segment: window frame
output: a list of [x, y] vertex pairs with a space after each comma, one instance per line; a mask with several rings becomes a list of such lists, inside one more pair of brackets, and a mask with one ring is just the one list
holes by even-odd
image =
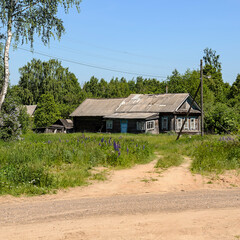
[[136, 124], [136, 129], [140, 131], [145, 131], [146, 127], [145, 121], [137, 121]]
[[113, 129], [113, 120], [106, 120], [106, 129]]
[[[162, 130], [168, 130], [168, 124], [169, 126], [168, 122], [168, 118], [169, 117], [165, 116], [163, 117], [162, 118]], [[166, 128], [164, 125], [166, 122]], [[165, 119], [166, 121], [167, 122], [164, 121]]]
[[189, 118], [186, 119], [186, 122], [184, 117], [184, 120], [182, 121], [185, 121], [184, 127], [184, 130], [189, 130], [190, 129], [189, 126], [189, 120], [188, 122]]
[[[176, 118], [176, 130], [181, 130], [182, 124], [183, 122], [182, 121], [183, 119], [179, 117], [180, 118]], [[179, 124], [180, 124], [180, 125], [179, 126]]]
[[[146, 121], [146, 130], [154, 130], [155, 128], [155, 121], [153, 120], [149, 121]], [[148, 128], [148, 124], [152, 124], [152, 127]]]
[[[196, 130], [196, 119], [194, 118], [190, 118], [190, 130]], [[194, 126], [192, 129], [192, 124]]]

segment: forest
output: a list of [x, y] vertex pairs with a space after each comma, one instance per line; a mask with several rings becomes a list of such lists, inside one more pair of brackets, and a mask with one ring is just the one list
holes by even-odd
[[[3, 107], [2, 116], [4, 112], [7, 113], [14, 111], [9, 105], [14, 103], [20, 106], [38, 104], [38, 109], [35, 115], [34, 126], [46, 126], [51, 124], [59, 118], [68, 118], [70, 113], [83, 101], [87, 98], [109, 98], [128, 97], [131, 93], [148, 94], [161, 94], [166, 92], [166, 86], [168, 89], [168, 93], [189, 93], [193, 96], [197, 90], [200, 80], [200, 73], [199, 69], [193, 70], [187, 69], [184, 74], [179, 73], [177, 69], [174, 69], [164, 82], [153, 78], [144, 78], [140, 76], [135, 79], [117, 78], [113, 78], [109, 81], [92, 76], [91, 79], [80, 86], [78, 78], [66, 68], [63, 67], [60, 61], [53, 59], [46, 61], [42, 61], [38, 59], [33, 59], [20, 69], [20, 78], [18, 84], [10, 86], [8, 92], [6, 100]], [[220, 56], [215, 51], [210, 48], [204, 49], [203, 59], [204, 65], [203, 69], [204, 79], [204, 107], [205, 131], [209, 133], [237, 133], [240, 128], [240, 74], [237, 75], [235, 80], [232, 85], [224, 81], [222, 77], [222, 66], [220, 60]], [[20, 121], [22, 126], [26, 125], [28, 121], [23, 116], [23, 114], [19, 114]], [[1, 80], [3, 75], [3, 64], [1, 61], [0, 68]], [[197, 97], [197, 102], [200, 103], [200, 92]], [[48, 117], [49, 113], [52, 116]]]

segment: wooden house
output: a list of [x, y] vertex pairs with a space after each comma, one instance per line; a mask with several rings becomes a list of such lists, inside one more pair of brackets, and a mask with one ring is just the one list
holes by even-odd
[[[186, 93], [181, 93], [177, 94], [131, 94], [128, 98], [108, 99], [87, 99], [69, 116], [73, 117], [74, 131], [79, 132], [96, 132], [127, 133], [152, 133], [156, 134], [170, 131], [179, 132], [192, 101], [192, 97]], [[200, 122], [201, 110], [195, 101], [194, 103], [187, 120], [184, 126], [183, 133], [200, 134]]]

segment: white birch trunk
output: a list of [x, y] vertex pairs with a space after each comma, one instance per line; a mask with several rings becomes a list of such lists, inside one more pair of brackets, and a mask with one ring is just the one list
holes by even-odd
[[12, 24], [13, 23], [9, 23], [8, 26], [7, 39], [5, 44], [4, 55], [4, 77], [3, 84], [0, 95], [0, 110], [1, 112], [2, 105], [5, 99], [7, 93], [9, 82], [9, 74], [10, 76], [9, 69], [9, 51], [11, 43], [12, 35], [12, 30], [11, 32]]

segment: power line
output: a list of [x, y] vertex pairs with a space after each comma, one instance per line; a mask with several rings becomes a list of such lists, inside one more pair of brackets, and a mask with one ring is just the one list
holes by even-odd
[[120, 73], [128, 74], [133, 75], [144, 76], [158, 78], [167, 78], [166, 76], [162, 76], [158, 75], [148, 74], [132, 72], [119, 70], [115, 69], [110, 69], [112, 68], [98, 66], [81, 62], [76, 61], [67, 59], [60, 57], [53, 56], [48, 54], [36, 51], [32, 51], [21, 47], [18, 47], [18, 49], [28, 52], [35, 53], [42, 56], [53, 58], [63, 61], [80, 65], [87, 67], [89, 67], [103, 70]]
[[[84, 56], [92, 56], [90, 57], [105, 59], [113, 61], [120, 62], [133, 65], [140, 66], [147, 66], [157, 68], [159, 68], [160, 67], [156, 65], [152, 65], [140, 63], [132, 62], [124, 60], [116, 59], [117, 58], [112, 58], [100, 55], [93, 54], [75, 49], [63, 46], [64, 45], [59, 46], [51, 45], [51, 48], [61, 49], [61, 51], [66, 51], [71, 52], [75, 54], [84, 54]], [[39, 45], [41, 44], [37, 42], [37, 45]]]

